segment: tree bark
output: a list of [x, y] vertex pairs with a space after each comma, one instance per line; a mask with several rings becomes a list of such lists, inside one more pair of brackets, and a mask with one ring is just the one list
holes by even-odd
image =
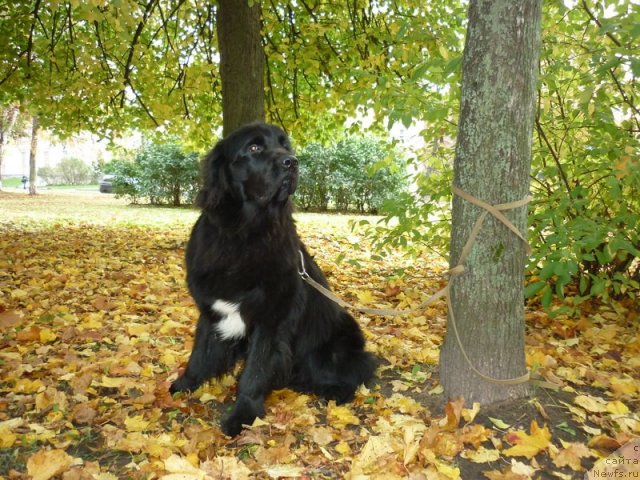
[[38, 139], [39, 123], [38, 117], [34, 116], [32, 120], [32, 130], [30, 150], [29, 165], [29, 195], [37, 195], [37, 187], [36, 182], [37, 182], [36, 159]]
[[223, 112], [223, 135], [227, 135], [240, 126], [255, 121], [264, 121], [265, 116], [264, 75], [265, 58], [261, 41], [261, 6], [259, 1], [241, 0], [219, 0], [217, 15], [217, 34], [220, 53], [220, 66]]
[[[454, 184], [474, 197], [491, 204], [501, 204], [523, 199], [528, 195], [537, 72], [540, 46], [541, 0], [477, 0], [470, 2], [468, 28], [464, 52], [460, 118], [454, 165]], [[498, 379], [514, 378], [526, 373], [524, 354], [524, 289], [525, 244], [490, 213], [465, 264], [465, 273], [451, 281], [450, 297], [462, 345], [475, 368], [485, 375]], [[466, 402], [492, 403], [497, 401], [525, 396], [528, 391], [528, 384], [502, 385], [488, 382], [471, 370], [462, 354], [451, 325], [451, 311], [447, 333], [441, 352], [440, 361], [441, 381], [449, 398], [464, 397]], [[457, 265], [464, 245], [482, 209], [454, 195], [450, 263], [452, 268]], [[526, 238], [527, 224], [527, 206], [504, 212]]]

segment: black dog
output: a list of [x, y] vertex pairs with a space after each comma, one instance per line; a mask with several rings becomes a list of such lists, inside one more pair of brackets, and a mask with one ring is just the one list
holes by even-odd
[[222, 423], [223, 432], [231, 436], [238, 434], [244, 425], [264, 414], [264, 399], [273, 389], [287, 387], [333, 399], [339, 403], [351, 401], [358, 386], [373, 377], [376, 362], [373, 355], [363, 350], [365, 342], [358, 324], [348, 313], [304, 282], [299, 273], [303, 267], [313, 279], [327, 287], [323, 273], [307, 252], [295, 229], [290, 198], [297, 185], [298, 161], [292, 152], [287, 135], [279, 127], [258, 123], [242, 127], [217, 144], [204, 159], [204, 186], [199, 194], [197, 203], [203, 210], [193, 229], [186, 251], [187, 284], [200, 312], [193, 349], [185, 373], [171, 385], [171, 392], [194, 390], [205, 381], [231, 369], [240, 358], [246, 361], [239, 382], [235, 409]]

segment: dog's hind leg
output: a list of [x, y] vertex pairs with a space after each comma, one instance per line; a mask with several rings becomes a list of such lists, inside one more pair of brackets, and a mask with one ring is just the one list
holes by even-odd
[[351, 331], [342, 331], [297, 362], [291, 387], [297, 390], [315, 394], [330, 400], [334, 400], [339, 404], [353, 400], [355, 392], [360, 385], [367, 382], [373, 377], [377, 364], [374, 355], [363, 350], [364, 340], [358, 328]]
[[183, 375], [171, 384], [170, 393], [182, 391], [194, 391], [204, 382], [211, 378], [219, 376], [231, 369], [244, 351], [244, 342], [220, 339], [211, 318], [206, 315], [201, 315], [197, 325], [194, 344], [186, 369]]

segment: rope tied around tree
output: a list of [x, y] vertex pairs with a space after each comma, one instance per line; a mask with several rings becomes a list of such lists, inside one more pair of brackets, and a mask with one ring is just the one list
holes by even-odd
[[483, 209], [473, 227], [468, 239], [463, 248], [456, 266], [450, 269], [447, 273], [449, 280], [446, 286], [428, 298], [416, 307], [404, 310], [368, 308], [355, 306], [345, 301], [310, 277], [306, 271], [302, 252], [300, 252], [300, 269], [299, 273], [302, 279], [325, 296], [344, 308], [352, 309], [363, 313], [384, 316], [392, 316], [405, 315], [420, 311], [433, 302], [446, 295], [449, 315], [457, 343], [470, 369], [487, 382], [503, 385], [518, 385], [530, 380], [530, 371], [516, 378], [502, 379], [497, 379], [484, 374], [477, 369], [469, 358], [462, 343], [456, 324], [450, 292], [453, 279], [464, 274], [465, 270], [464, 263], [470, 253], [486, 217], [490, 213], [516, 235], [525, 245], [527, 256], [531, 253], [530, 245], [524, 236], [518, 229], [502, 212], [522, 207], [528, 204], [533, 199], [530, 195], [520, 200], [508, 203], [492, 205], [474, 197], [452, 184], [452, 192], [461, 198]]

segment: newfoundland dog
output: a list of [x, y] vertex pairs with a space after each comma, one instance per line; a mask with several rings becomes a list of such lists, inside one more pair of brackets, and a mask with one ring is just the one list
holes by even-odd
[[305, 248], [296, 231], [290, 197], [295, 191], [298, 178], [298, 160], [293, 154], [287, 135], [278, 126], [256, 123], [240, 128], [219, 142], [204, 159], [204, 185], [196, 201], [203, 210], [193, 229], [186, 250], [187, 284], [200, 312], [193, 348], [184, 374], [171, 385], [170, 392], [193, 391], [205, 381], [228, 371], [242, 358], [245, 365], [239, 380], [235, 408], [221, 423], [224, 434], [235, 436], [242, 428], [264, 414], [264, 399], [272, 390], [287, 387], [333, 399], [340, 403], [351, 401], [356, 389], [373, 376], [376, 365], [375, 357], [364, 350], [364, 336], [352, 316], [303, 281], [300, 272], [305, 270], [314, 280], [327, 287], [326, 278]]

